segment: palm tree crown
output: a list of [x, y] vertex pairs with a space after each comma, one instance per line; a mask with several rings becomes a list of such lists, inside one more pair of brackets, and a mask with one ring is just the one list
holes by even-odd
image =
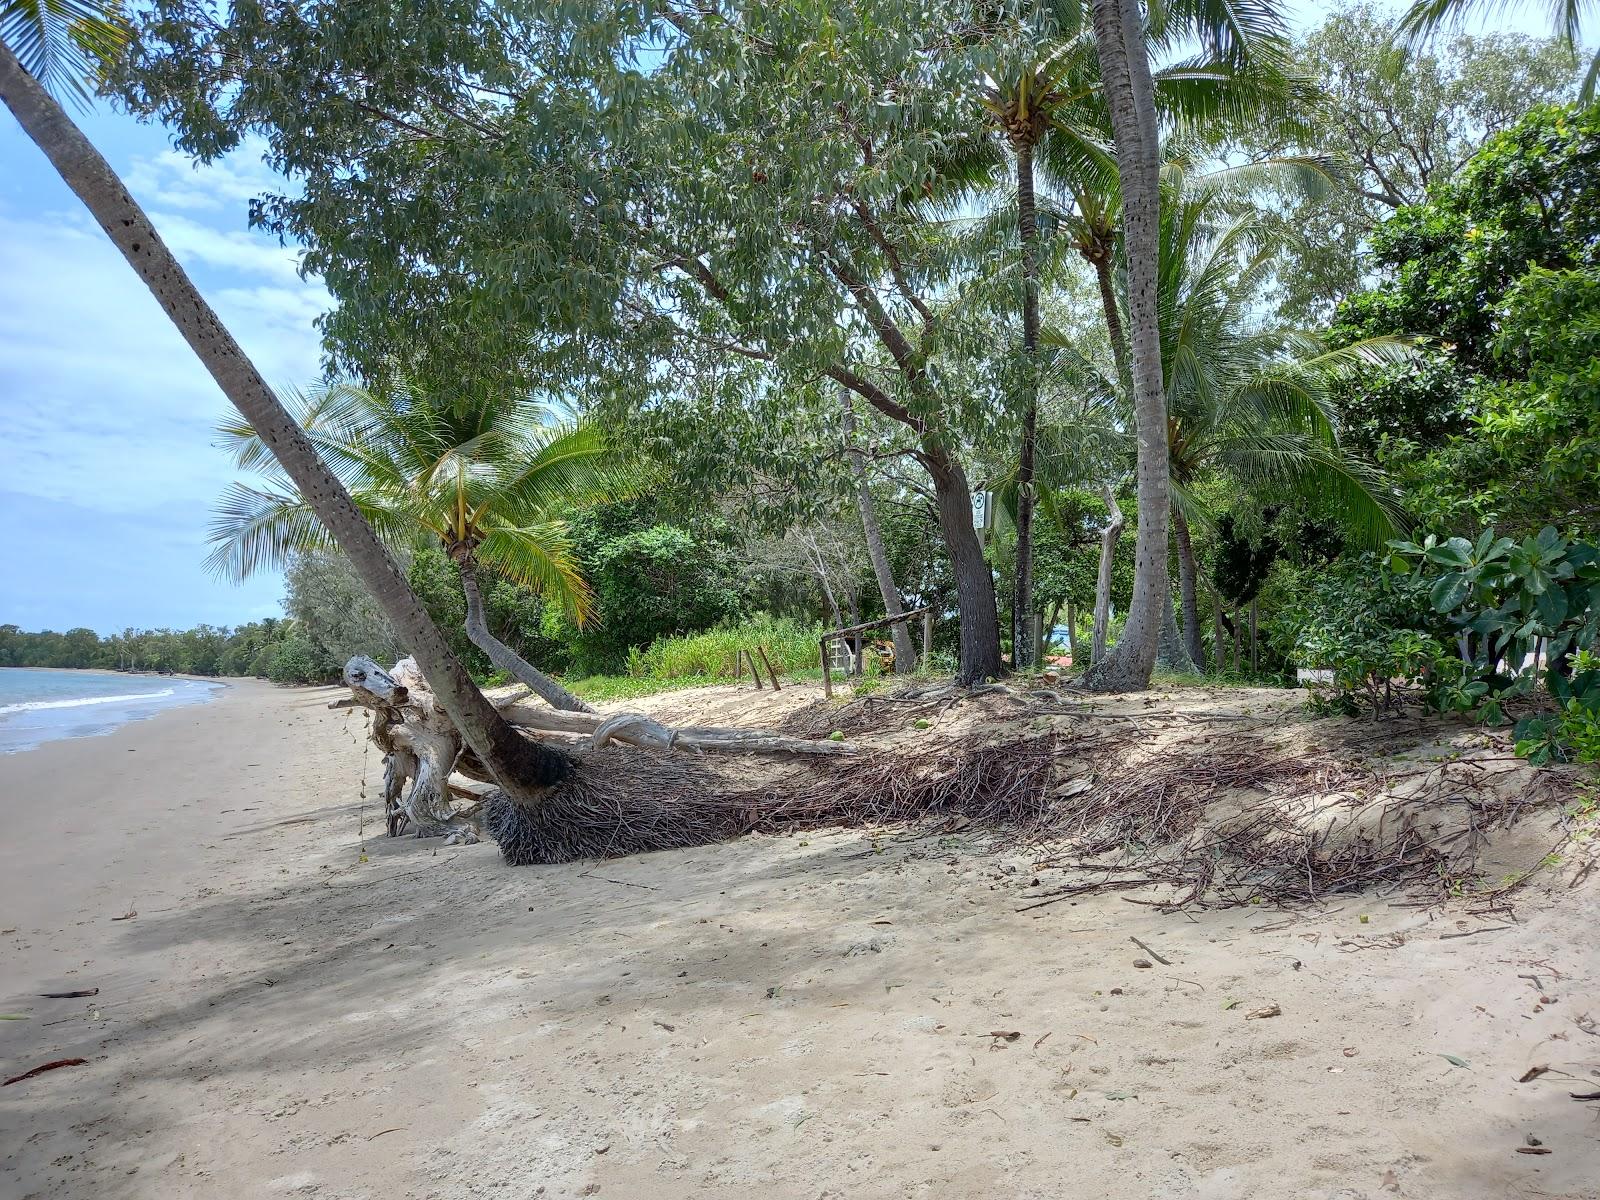
[[[524, 396], [447, 403], [403, 385], [377, 392], [342, 382], [291, 395], [287, 405], [379, 535], [391, 545], [436, 543], [458, 562], [468, 559], [563, 603], [580, 620], [587, 619], [592, 603], [558, 510], [616, 492], [620, 475], [607, 461], [604, 440], [592, 423], [555, 421], [549, 407]], [[235, 482], [223, 495], [212, 527], [210, 567], [235, 580], [301, 551], [333, 548], [332, 540], [311, 509], [277, 467], [261, 438], [243, 421], [229, 421], [219, 428], [241, 467], [263, 473], [264, 487]]]

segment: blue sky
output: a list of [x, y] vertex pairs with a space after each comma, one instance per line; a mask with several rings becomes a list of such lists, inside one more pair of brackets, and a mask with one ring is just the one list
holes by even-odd
[[[201, 622], [230, 625], [280, 613], [281, 579], [265, 574], [239, 587], [211, 577], [202, 568], [210, 504], [235, 473], [211, 432], [227, 403], [143, 287], [8, 114], [0, 110], [0, 563], [0, 621], [29, 628], [185, 627]], [[248, 199], [272, 188], [272, 177], [250, 148], [201, 170], [170, 148], [165, 133], [102, 108], [82, 121], [88, 134], [126, 180], [200, 287], [270, 382], [284, 388], [308, 382], [318, 375], [318, 338], [312, 322], [330, 303], [319, 281], [298, 278], [296, 254], [246, 227]], [[1529, 4], [1491, 27], [1538, 31], [1542, 6]], [[1293, 10], [1297, 27], [1317, 23], [1323, 6], [1302, 3]]]

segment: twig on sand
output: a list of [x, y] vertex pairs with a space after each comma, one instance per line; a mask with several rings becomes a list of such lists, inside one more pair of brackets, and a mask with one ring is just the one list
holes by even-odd
[[1149, 954], [1155, 961], [1168, 966], [1172, 965], [1170, 961], [1154, 950], [1146, 943], [1139, 938], [1130, 936], [1131, 941]]
[[67, 1067], [86, 1064], [88, 1060], [81, 1058], [65, 1058], [47, 1062], [20, 1074], [5, 1080], [0, 1086], [9, 1086], [48, 1072]]
[[1468, 937], [1482, 933], [1509, 929], [1514, 927], [1509, 925], [1482, 927], [1470, 930], [1447, 932], [1440, 935], [1440, 940]]

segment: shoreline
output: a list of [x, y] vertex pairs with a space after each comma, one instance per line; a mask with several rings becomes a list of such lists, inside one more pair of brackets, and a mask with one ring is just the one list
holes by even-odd
[[[149, 721], [167, 712], [212, 704], [243, 681], [190, 675], [129, 672], [79, 668], [21, 668], [0, 668], [0, 680], [6, 670], [80, 678], [87, 694], [58, 696], [48, 692], [28, 698], [17, 697], [0, 706], [0, 752], [0, 758], [9, 758], [60, 742], [75, 742], [108, 736], [125, 727]], [[148, 692], [118, 692], [110, 689], [116, 684], [161, 689]], [[106, 681], [98, 685], [87, 683], [87, 675]], [[91, 694], [106, 689], [107, 695]]]
[[210, 676], [181, 673], [165, 673], [149, 671], [133, 671], [116, 668], [43, 667], [27, 666], [5, 666], [1, 670], [18, 670], [70, 674], [89, 674], [138, 677], [179, 679], [230, 686], [240, 681], [254, 681], [257, 677], [247, 676]]

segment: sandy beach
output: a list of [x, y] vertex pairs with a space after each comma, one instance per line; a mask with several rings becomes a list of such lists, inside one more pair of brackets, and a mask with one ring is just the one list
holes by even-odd
[[[30, 1018], [0, 1022], [0, 1068], [9, 1077], [56, 1058], [89, 1060], [0, 1089], [0, 1195], [10, 1197], [796, 1197], [1373, 1198], [1600, 1197], [1600, 1105], [1570, 1098], [1600, 1088], [1600, 887], [1555, 876], [1523, 893], [1509, 917], [1341, 896], [1319, 913], [1248, 909], [1169, 916], [1107, 896], [1018, 914], [1028, 861], [946, 839], [870, 839], [857, 832], [768, 837], [598, 864], [508, 869], [494, 847], [384, 838], [374, 791], [382, 765], [364, 751], [361, 716], [325, 709], [332, 692], [241, 683], [207, 704], [168, 712], [100, 738], [54, 743], [0, 760], [7, 833], [0, 845], [0, 1011]], [[96, 996], [45, 1000], [39, 993], [93, 988]]]

